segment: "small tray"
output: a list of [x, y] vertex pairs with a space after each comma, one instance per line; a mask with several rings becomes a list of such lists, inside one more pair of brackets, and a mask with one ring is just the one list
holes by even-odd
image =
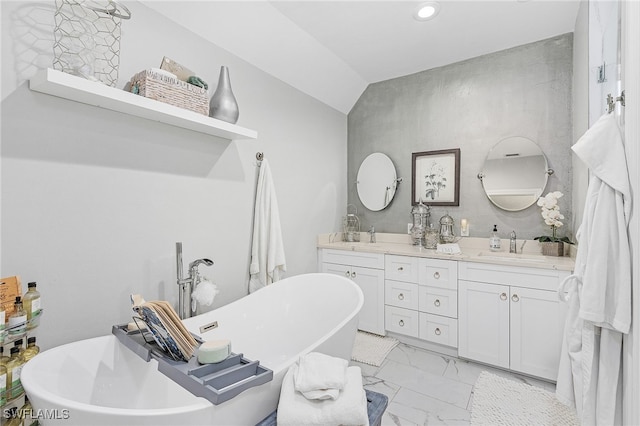
[[147, 341], [140, 330], [127, 331], [127, 325], [113, 325], [112, 332], [120, 342], [147, 362], [153, 358], [158, 361], [158, 370], [163, 374], [196, 396], [203, 397], [215, 405], [220, 404], [236, 396], [245, 390], [271, 381], [273, 377], [273, 371], [260, 365], [258, 361], [252, 361], [244, 358], [242, 354], [232, 354], [222, 362], [213, 364], [201, 364], [197, 361], [197, 357], [192, 357], [188, 362], [172, 360], [155, 342]]

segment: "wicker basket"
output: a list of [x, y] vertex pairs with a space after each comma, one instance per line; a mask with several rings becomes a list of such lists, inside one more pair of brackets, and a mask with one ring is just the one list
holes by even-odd
[[133, 76], [129, 84], [129, 91], [133, 93], [178, 107], [186, 109], [208, 116], [209, 112], [209, 104], [208, 93], [206, 89], [187, 83], [176, 78], [161, 74], [151, 70], [144, 70]]
[[564, 242], [542, 242], [542, 254], [546, 256], [564, 256]]

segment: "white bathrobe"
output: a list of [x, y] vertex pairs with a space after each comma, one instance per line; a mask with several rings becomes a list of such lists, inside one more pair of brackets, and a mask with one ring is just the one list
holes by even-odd
[[631, 261], [627, 227], [631, 210], [631, 195], [623, 142], [614, 114], [608, 114], [599, 119], [572, 148], [575, 153], [591, 170], [583, 220], [577, 235], [578, 249], [574, 274], [567, 278], [560, 288], [561, 298], [567, 291], [569, 304], [556, 391], [557, 398], [565, 404], [576, 407], [582, 425], [612, 425], [621, 423], [621, 359], [622, 334], [629, 332], [631, 320]]
[[256, 193], [251, 256], [249, 291], [253, 292], [267, 285], [277, 281], [281, 278], [282, 273], [286, 271], [286, 264], [277, 199], [268, 162], [264, 159], [260, 167]]

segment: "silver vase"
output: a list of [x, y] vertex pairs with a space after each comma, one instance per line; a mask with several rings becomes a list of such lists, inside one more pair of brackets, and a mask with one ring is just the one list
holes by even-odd
[[234, 124], [238, 121], [239, 113], [239, 108], [231, 87], [228, 69], [226, 66], [222, 66], [220, 72], [218, 85], [215, 92], [210, 100], [209, 116], [220, 120]]

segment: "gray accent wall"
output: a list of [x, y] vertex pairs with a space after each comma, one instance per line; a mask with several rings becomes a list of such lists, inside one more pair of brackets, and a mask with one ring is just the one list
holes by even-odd
[[[366, 89], [348, 116], [348, 202], [356, 207], [364, 231], [373, 225], [378, 232], [406, 233], [411, 217], [411, 182], [412, 152], [460, 148], [460, 206], [432, 207], [431, 219], [434, 224], [447, 212], [454, 218], [458, 235], [461, 217], [470, 222], [470, 237], [488, 236], [494, 224], [498, 225], [501, 236], [507, 239], [511, 230], [515, 230], [519, 238], [530, 238], [551, 233], [541, 217], [539, 207], [534, 205], [520, 212], [508, 212], [495, 207], [488, 199], [477, 176], [490, 149], [503, 138], [521, 136], [531, 139], [541, 147], [555, 173], [551, 176], [543, 193], [559, 190], [565, 195], [559, 202], [565, 225], [558, 233], [572, 236], [572, 167], [570, 149], [572, 142], [572, 110], [573, 34], [567, 34], [410, 75], [372, 84]], [[383, 152], [391, 158], [402, 181], [392, 202], [385, 210], [374, 212], [365, 209], [357, 196], [356, 177], [360, 163], [372, 152]]]

